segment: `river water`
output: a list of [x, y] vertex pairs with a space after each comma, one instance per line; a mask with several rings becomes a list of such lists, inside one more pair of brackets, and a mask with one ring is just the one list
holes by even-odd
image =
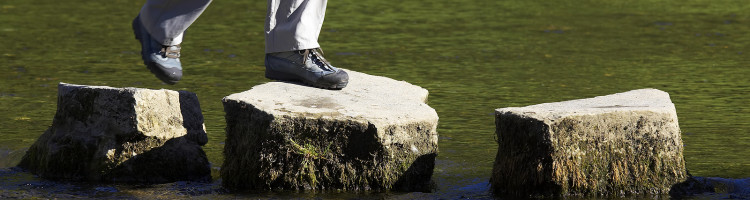
[[430, 90], [429, 103], [440, 115], [439, 134], [440, 149], [433, 178], [437, 186], [435, 193], [352, 193], [342, 192], [308, 193], [280, 192], [233, 193], [223, 190], [218, 181], [207, 184], [182, 182], [159, 185], [127, 185], [93, 184], [48, 181], [8, 168], [16, 165], [26, 150], [51, 123], [56, 107], [57, 83], [62, 82], [78, 84], [181, 90], [195, 92], [200, 100], [209, 137], [205, 150], [214, 167], [214, 179], [219, 181], [218, 168], [222, 162], [225, 123], [221, 98], [269, 81], [263, 77], [263, 27], [266, 6], [264, 1], [215, 1], [186, 34], [181, 55], [186, 77], [177, 85], [163, 85], [142, 66], [137, 43], [130, 29], [130, 23], [144, 1], [118, 0], [103, 1], [3, 0], [0, 4], [0, 197], [77, 197], [170, 198], [174, 197], [217, 198], [310, 198], [491, 198], [488, 182], [497, 145], [494, 141], [494, 109], [592, 97], [643, 88], [655, 88], [668, 92], [677, 109], [689, 172], [697, 177], [750, 178], [750, 82], [748, 70], [750, 6], [742, 1], [687, 0], [683, 1], [646, 0], [608, 1], [584, 0], [558, 1], [526, 0], [464, 0], [406, 1], [388, 0], [330, 1], [320, 40], [328, 60], [338, 67], [410, 82]]

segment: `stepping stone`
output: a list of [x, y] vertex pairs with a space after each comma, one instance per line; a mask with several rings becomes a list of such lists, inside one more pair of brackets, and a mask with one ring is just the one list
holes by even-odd
[[633, 194], [667, 194], [672, 186], [686, 180], [687, 176], [683, 154], [683, 145], [675, 108], [667, 93], [656, 89], [641, 89], [627, 92], [592, 98], [520, 107], [496, 109], [496, 129], [498, 148], [491, 179], [492, 188], [496, 194], [525, 195], [610, 195]]
[[223, 99], [227, 122], [224, 154], [225, 160], [221, 173], [224, 187], [235, 189], [333, 190], [429, 190], [430, 182], [438, 149], [438, 135], [436, 131], [438, 116], [434, 109], [425, 104], [429, 91], [411, 84], [383, 77], [369, 75], [353, 71], [348, 71], [350, 78], [348, 86], [342, 90], [326, 90], [285, 82], [272, 82], [258, 85], [247, 91], [230, 95]]
[[210, 180], [210, 165], [201, 146], [207, 143], [207, 137], [199, 103], [196, 95], [186, 91], [157, 90], [134, 88], [115, 88], [104, 86], [89, 86], [60, 83], [58, 87], [58, 105], [52, 126], [39, 137], [26, 153], [19, 166], [45, 178], [84, 181], [155, 183], [171, 182], [181, 180]]

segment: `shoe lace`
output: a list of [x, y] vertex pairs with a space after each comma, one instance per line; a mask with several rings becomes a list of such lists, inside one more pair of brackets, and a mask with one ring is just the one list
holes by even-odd
[[180, 57], [180, 53], [181, 47], [178, 43], [178, 45], [169, 46], [165, 46], [163, 45], [160, 51], [160, 53], [163, 57], [174, 58], [178, 58]]
[[309, 57], [314, 64], [315, 64], [321, 68], [321, 69], [329, 71], [334, 71], [334, 70], [330, 63], [322, 56], [324, 51], [320, 48], [315, 48], [313, 49], [307, 49], [302, 52], [301, 52], [303, 56], [303, 63], [305, 63]]

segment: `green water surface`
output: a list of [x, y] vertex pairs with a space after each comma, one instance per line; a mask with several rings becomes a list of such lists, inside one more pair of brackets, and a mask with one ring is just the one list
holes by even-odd
[[[440, 149], [434, 176], [438, 189], [433, 198], [486, 198], [489, 194], [487, 185], [497, 147], [494, 141], [494, 109], [592, 97], [643, 88], [655, 88], [668, 92], [676, 106], [681, 128], [688, 170], [695, 176], [735, 178], [750, 177], [750, 72], [747, 68], [750, 54], [750, 4], [741, 0], [622, 0], [616, 1], [582, 0], [553, 1], [545, 0], [461, 0], [407, 1], [389, 0], [329, 1], [320, 41], [328, 60], [338, 67], [406, 81], [430, 90], [429, 105], [436, 109], [441, 120], [438, 127]], [[0, 168], [13, 167], [24, 152], [51, 123], [56, 109], [57, 83], [62, 82], [78, 84], [160, 89], [186, 90], [196, 93], [200, 100], [209, 139], [204, 149], [214, 167], [221, 166], [225, 123], [221, 98], [269, 81], [263, 76], [265, 1], [218, 0], [214, 2], [186, 33], [182, 54], [185, 77], [176, 85], [164, 85], [144, 68], [139, 55], [140, 48], [129, 26], [144, 1], [120, 0], [97, 1], [3, 0], [0, 4]], [[180, 193], [157, 185], [155, 192], [142, 192], [110, 186], [90, 186], [106, 194], [124, 194], [146, 198], [158, 195]], [[39, 184], [39, 178], [16, 174], [10, 183], [0, 184], [0, 193], [32, 190], [18, 185]], [[76, 193], [81, 187], [65, 188], [66, 184], [52, 183], [73, 196], [86, 196], [92, 193]], [[246, 194], [252, 197], [270, 197], [301, 194]], [[214, 184], [200, 187], [209, 190], [218, 186]], [[331, 197], [350, 197], [345, 192]], [[214, 178], [220, 179], [215, 167]], [[50, 194], [33, 190], [42, 196]]]

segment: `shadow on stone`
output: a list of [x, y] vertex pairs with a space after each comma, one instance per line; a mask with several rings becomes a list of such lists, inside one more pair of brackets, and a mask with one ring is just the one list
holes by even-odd
[[433, 192], [436, 188], [436, 184], [431, 179], [433, 172], [435, 163], [435, 159], [438, 154], [433, 153], [431, 154], [421, 155], [415, 159], [411, 165], [396, 182], [394, 186], [393, 190], [397, 191], [412, 192]]
[[191, 119], [189, 120], [183, 120], [183, 127], [188, 131], [186, 136], [189, 141], [192, 141], [201, 146], [205, 145], [208, 141], [207, 135], [205, 131], [204, 120], [199, 102], [195, 94], [187, 91], [179, 91], [180, 112], [181, 112], [183, 119]]
[[185, 180], [204, 182], [211, 182], [210, 169], [210, 165], [201, 147], [197, 145], [192, 145], [193, 141], [184, 136], [167, 140], [164, 144], [159, 147], [153, 148], [143, 153], [137, 155], [118, 165], [103, 177], [103, 181], [134, 183], [164, 183]]
[[540, 168], [537, 166], [551, 166], [553, 161], [551, 156], [554, 152], [549, 140], [550, 135], [549, 127], [545, 125], [543, 121], [519, 115], [507, 114], [501, 119], [497, 117], [495, 121], [496, 125], [497, 142], [499, 145], [492, 174], [489, 181], [492, 185], [491, 189], [495, 194], [510, 197], [524, 197], [529, 195], [536, 196], [554, 196], [561, 193], [562, 187], [552, 181], [553, 172], [551, 167]]
[[205, 145], [208, 140], [207, 135], [204, 131], [204, 126], [203, 118], [198, 100], [195, 94], [185, 91], [178, 91], [179, 95], [180, 111], [184, 119], [191, 119], [183, 121], [183, 126], [187, 131], [186, 135], [168, 140], [162, 145], [135, 156], [122, 163], [103, 178], [106, 180], [117, 182], [144, 183], [164, 183], [184, 180], [188, 180], [202, 182], [211, 182], [210, 169], [210, 164], [201, 146]]

